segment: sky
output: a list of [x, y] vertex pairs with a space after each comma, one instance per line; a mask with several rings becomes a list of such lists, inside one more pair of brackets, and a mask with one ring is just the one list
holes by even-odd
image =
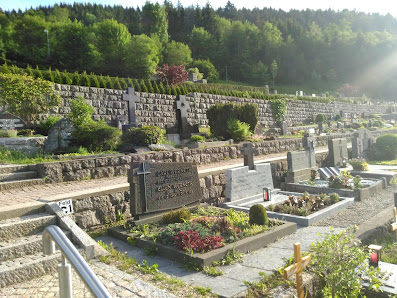
[[[239, 1], [231, 0], [237, 9], [244, 7], [249, 9], [256, 8], [270, 7], [287, 11], [291, 9], [305, 10], [306, 9], [319, 9], [326, 10], [330, 8], [336, 11], [346, 9], [360, 12], [385, 14], [389, 13], [397, 18], [397, 3], [389, 0], [368, 1], [362, 0], [303, 0], [273, 0], [259, 1], [261, 0]], [[43, 0], [0, 0], [0, 8], [6, 11], [14, 9], [17, 10], [19, 9], [24, 10], [31, 7], [35, 8], [40, 5], [47, 6], [62, 2], [62, 3], [85, 2], [110, 5], [116, 4], [128, 7], [140, 7], [144, 5], [147, 0], [136, 0], [132, 1], [122, 0], [107, 1], [101, 0], [92, 1], [66, 0], [59, 1]], [[180, 3], [185, 7], [193, 5], [205, 6], [208, 1], [214, 9], [225, 6], [228, 0], [180, 0]], [[179, 0], [170, 0], [176, 6]], [[162, 4], [163, 0], [158, 1], [150, 0], [150, 2], [158, 2]]]

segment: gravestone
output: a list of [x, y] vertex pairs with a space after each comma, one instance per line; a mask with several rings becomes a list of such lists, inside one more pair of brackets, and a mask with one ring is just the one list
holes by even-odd
[[240, 167], [226, 170], [226, 178], [225, 197], [226, 201], [231, 202], [238, 200], [256, 196], [263, 196], [263, 189], [266, 188], [273, 189], [273, 182], [270, 163], [264, 163], [255, 165], [253, 170], [249, 170], [248, 166]]
[[255, 150], [252, 143], [244, 143], [242, 149], [244, 157], [244, 166], [247, 166], [249, 170], [254, 170], [254, 158], [253, 156], [255, 152]]
[[360, 133], [356, 131], [357, 132], [354, 132], [352, 140], [352, 157], [354, 158], [358, 158], [363, 156], [363, 150], [364, 152], [363, 145], [363, 139]]
[[287, 159], [288, 169], [286, 177], [286, 183], [295, 183], [306, 180], [311, 178], [311, 170], [316, 167], [315, 153], [314, 150], [307, 150], [303, 151], [287, 152]]
[[[310, 134], [309, 133], [305, 133], [303, 138], [302, 141], [304, 150], [307, 151], [309, 151], [309, 154], [313, 155], [316, 153], [314, 153], [316, 145], [316, 138]], [[312, 166], [311, 164], [310, 167], [314, 167], [315, 166], [315, 162]], [[311, 159], [310, 160], [311, 162]]]
[[167, 211], [180, 208], [184, 206], [191, 206], [199, 204], [201, 197], [201, 190], [196, 166], [194, 166], [190, 163], [169, 163], [144, 162], [137, 164], [133, 164], [131, 168], [128, 172], [128, 181], [130, 184], [130, 193], [131, 199], [130, 210], [135, 220], [154, 215]]
[[190, 139], [192, 133], [199, 133], [198, 125], [191, 125], [188, 121], [188, 111], [190, 108], [190, 103], [186, 99], [186, 95], [178, 95], [176, 102], [177, 116], [177, 121], [176, 125], [172, 127], [166, 126], [166, 134], [173, 134], [178, 133], [181, 140], [186, 139]]
[[299, 96], [303, 96], [304, 95], [303, 91], [299, 91]]
[[135, 108], [135, 103], [140, 101], [140, 97], [136, 95], [135, 94], [134, 88], [128, 87], [127, 89], [127, 93], [123, 94], [122, 97], [123, 100], [128, 101], [128, 105], [129, 123], [129, 127], [127, 128], [135, 127], [137, 126], [137, 122]]
[[26, 123], [20, 118], [14, 115], [10, 114], [1, 114], [0, 117], [0, 129], [5, 130], [13, 130], [26, 128]]
[[197, 73], [189, 73], [188, 76], [188, 81], [195, 82], [198, 80], [197, 75]]
[[337, 127], [338, 129], [342, 129], [343, 127], [341, 122], [337, 122]]
[[281, 121], [280, 125], [281, 131], [281, 135], [287, 135], [288, 133], [288, 129], [287, 122], [285, 121]]
[[368, 123], [368, 127], [373, 127], [373, 120], [371, 119], [369, 119]]
[[328, 168], [330, 172], [331, 171], [333, 175], [338, 176], [341, 172], [339, 168], [335, 167], [328, 167], [327, 170]]
[[337, 138], [328, 141], [328, 150], [329, 152], [327, 160], [328, 165], [331, 166], [340, 167], [344, 165], [344, 159], [347, 163], [348, 158], [347, 141], [347, 139], [341, 138]]
[[142, 154], [152, 152], [152, 150], [151, 149], [147, 147], [138, 146], [134, 146], [132, 147], [133, 153]]
[[66, 150], [70, 146], [73, 141], [73, 133], [76, 129], [73, 123], [73, 121], [68, 118], [62, 118], [53, 125], [48, 132], [48, 136], [44, 144], [44, 149], [43, 147], [44, 152], [48, 153], [49, 152], [58, 151], [62, 152]]

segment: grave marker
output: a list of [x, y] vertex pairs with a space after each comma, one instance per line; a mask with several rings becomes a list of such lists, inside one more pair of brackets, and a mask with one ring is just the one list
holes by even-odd
[[0, 129], [5, 130], [12, 130], [25, 128], [26, 126], [25, 122], [20, 118], [11, 114], [1, 114], [0, 117]]
[[288, 133], [288, 126], [286, 121], [282, 121], [280, 124], [281, 131], [281, 135], [287, 135]]
[[344, 166], [344, 164], [348, 159], [347, 140], [343, 138], [334, 138], [336, 139], [329, 140], [328, 143], [328, 148], [329, 152], [328, 157], [328, 166], [332, 166], [339, 167]]
[[127, 88], [127, 93], [123, 94], [122, 97], [123, 100], [128, 101], [128, 102], [129, 124], [135, 127], [137, 126], [137, 122], [135, 110], [135, 103], [140, 101], [140, 97], [135, 95], [135, 93], [134, 88], [130, 87]]
[[298, 298], [304, 298], [304, 292], [302, 274], [304, 268], [309, 264], [311, 260], [311, 256], [309, 255], [302, 258], [301, 253], [301, 246], [299, 242], [298, 242], [294, 244], [294, 258], [295, 264], [292, 265], [284, 269], [284, 278], [289, 279], [294, 273], [296, 276], [296, 286]]
[[244, 166], [248, 166], [249, 171], [250, 170], [254, 170], [254, 158], [253, 156], [255, 152], [255, 150], [252, 143], [244, 143], [243, 146], [242, 150], [244, 155]]
[[185, 206], [198, 205], [201, 199], [201, 190], [196, 166], [194, 166], [190, 163], [166, 163], [144, 162], [139, 164], [133, 164], [128, 173], [128, 180], [130, 184], [131, 201], [130, 208], [135, 220], [140, 219], [141, 217], [153, 215], [166, 211], [179, 208]]

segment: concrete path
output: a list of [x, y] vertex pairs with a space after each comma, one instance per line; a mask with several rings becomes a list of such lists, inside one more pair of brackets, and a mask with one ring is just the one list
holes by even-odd
[[[261, 279], [260, 272], [270, 274], [284, 265], [287, 259], [293, 257], [293, 244], [297, 242], [301, 243], [302, 253], [309, 250], [311, 243], [322, 240], [330, 231], [330, 227], [308, 227], [306, 228], [301, 228], [295, 233], [279, 240], [266, 247], [245, 255], [241, 263], [236, 263], [231, 265], [218, 267], [222, 270], [223, 275], [215, 277], [208, 276], [204, 272], [188, 271], [179, 264], [160, 256], [151, 257], [144, 254], [143, 250], [129, 245], [123, 241], [107, 236], [103, 236], [97, 239], [102, 241], [108, 244], [112, 243], [117, 250], [125, 252], [131, 257], [136, 259], [140, 262], [147, 259], [151, 264], [157, 263], [161, 272], [178, 277], [187, 283], [197, 286], [211, 288], [212, 292], [222, 297], [233, 297], [246, 291], [247, 287], [243, 281], [256, 282]], [[337, 233], [343, 230], [341, 227], [333, 230]]]

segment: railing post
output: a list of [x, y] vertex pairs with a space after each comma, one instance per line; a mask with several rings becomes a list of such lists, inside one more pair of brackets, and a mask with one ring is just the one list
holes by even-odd
[[58, 265], [59, 283], [59, 288], [60, 298], [72, 298], [73, 296], [72, 283], [72, 276], [71, 265], [67, 262], [66, 258], [62, 255], [62, 263]]

